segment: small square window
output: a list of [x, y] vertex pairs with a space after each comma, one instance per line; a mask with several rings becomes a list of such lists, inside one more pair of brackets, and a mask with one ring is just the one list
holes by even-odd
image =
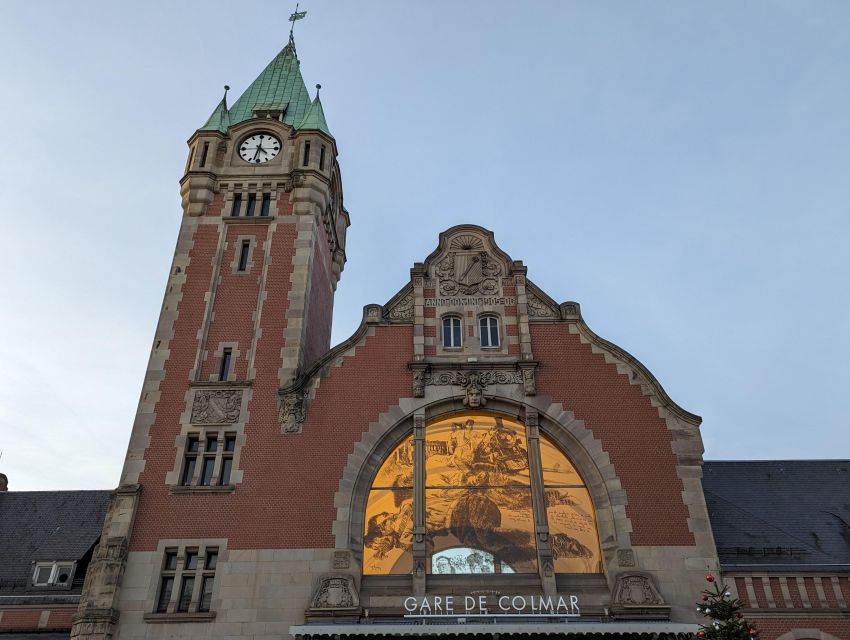
[[32, 583], [37, 586], [42, 586], [50, 584], [50, 580], [53, 570], [53, 565], [52, 563], [48, 565], [40, 565], [36, 567], [35, 575]]

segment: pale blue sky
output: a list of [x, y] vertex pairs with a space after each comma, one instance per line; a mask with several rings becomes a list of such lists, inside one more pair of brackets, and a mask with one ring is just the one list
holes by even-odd
[[[320, 82], [327, 120], [339, 143], [346, 205], [352, 215], [347, 264], [336, 298], [335, 344], [356, 329], [363, 303], [386, 302], [407, 280], [410, 266], [434, 249], [439, 231], [463, 221], [492, 228], [502, 248], [528, 265], [529, 277], [558, 301], [578, 300], [590, 328], [639, 357], [680, 405], [702, 416], [707, 459], [850, 457], [850, 116], [850, 3], [842, 1], [584, 2], [313, 2], [295, 34], [307, 86]], [[0, 217], [3, 231], [0, 384], [0, 465], [13, 489], [110, 488], [118, 481], [180, 219], [178, 183], [186, 161], [186, 140], [214, 108], [227, 82], [235, 99], [286, 42], [290, 6], [277, 2], [7, 2], [0, 3], [0, 110], [5, 138], [0, 159]]]

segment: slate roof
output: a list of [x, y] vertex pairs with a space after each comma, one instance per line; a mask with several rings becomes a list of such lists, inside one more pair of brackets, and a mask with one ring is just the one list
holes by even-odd
[[706, 461], [703, 470], [703, 487], [721, 566], [726, 569], [792, 571], [799, 570], [850, 571], [850, 460], [792, 460], [783, 461]]
[[18, 589], [30, 583], [31, 565], [33, 561], [80, 560], [93, 547], [100, 535], [111, 491], [92, 490], [88, 491], [70, 491], [0, 492], [0, 591], [12, 588]]

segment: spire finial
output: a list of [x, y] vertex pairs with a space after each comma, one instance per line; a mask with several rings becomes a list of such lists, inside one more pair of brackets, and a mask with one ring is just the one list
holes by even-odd
[[294, 49], [294, 25], [297, 20], [303, 19], [306, 15], [307, 11], [298, 12], [299, 3], [296, 3], [295, 11], [290, 16], [288, 20], [292, 23], [291, 25], [289, 37], [289, 43]]
[[227, 94], [230, 89], [229, 85], [224, 85], [224, 94], [222, 100], [225, 110], [227, 109]]
[[316, 97], [318, 100], [321, 88], [321, 84], [315, 84], [317, 92]]

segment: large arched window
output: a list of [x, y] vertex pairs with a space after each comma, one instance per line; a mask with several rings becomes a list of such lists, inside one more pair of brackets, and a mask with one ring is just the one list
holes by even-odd
[[413, 568], [414, 501], [422, 500], [427, 572], [433, 574], [538, 573], [539, 556], [535, 535], [535, 524], [547, 523], [554, 569], [558, 573], [601, 573], [601, 555], [592, 501], [583, 480], [567, 457], [544, 433], [530, 447], [525, 425], [503, 415], [463, 414], [437, 420], [427, 424], [418, 461], [412, 435], [404, 439], [380, 466], [369, 492], [364, 521], [363, 573], [367, 575], [410, 574]]

